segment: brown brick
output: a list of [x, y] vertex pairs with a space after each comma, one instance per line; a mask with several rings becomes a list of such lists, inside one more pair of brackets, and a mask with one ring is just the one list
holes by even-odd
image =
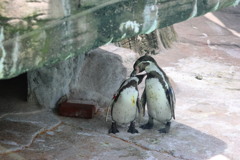
[[57, 110], [59, 115], [64, 116], [71, 117], [75, 117], [89, 119], [93, 118], [94, 114], [96, 110], [96, 106], [91, 104], [84, 104], [73, 102], [72, 102], [67, 101], [60, 104], [59, 105]]

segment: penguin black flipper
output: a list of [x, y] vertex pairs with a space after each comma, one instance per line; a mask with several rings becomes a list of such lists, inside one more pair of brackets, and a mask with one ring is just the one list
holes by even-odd
[[137, 98], [137, 105], [138, 113], [142, 114], [141, 113], [141, 106], [142, 108], [141, 104], [140, 100], [141, 99]]
[[138, 114], [137, 119], [138, 117], [138, 121], [140, 124], [143, 118], [144, 114], [143, 108], [141, 102], [139, 98], [137, 98], [137, 104]]
[[145, 116], [145, 112], [146, 98], [146, 90], [145, 88], [141, 97], [141, 103], [143, 110], [143, 116]]
[[166, 90], [166, 94], [168, 101], [170, 105], [171, 113], [173, 118], [175, 119], [175, 101], [176, 103], [175, 94], [173, 89], [169, 84], [169, 88]]
[[112, 116], [112, 111], [114, 104], [118, 98], [121, 90], [126, 81], [125, 79], [121, 84], [118, 90], [115, 92], [113, 97], [112, 98], [113, 102], [112, 100], [111, 109], [111, 114]]
[[114, 102], [116, 100], [119, 95], [120, 91], [121, 90], [123, 85], [125, 84], [126, 80], [124, 80], [121, 84], [119, 88], [115, 93], [112, 99], [114, 99]]

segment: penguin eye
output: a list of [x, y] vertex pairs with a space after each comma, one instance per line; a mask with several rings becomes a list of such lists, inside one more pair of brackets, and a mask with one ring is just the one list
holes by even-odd
[[142, 65], [145, 67], [149, 65], [151, 63], [147, 62], [142, 62]]
[[141, 72], [145, 70], [146, 66], [150, 65], [149, 64], [148, 62], [141, 62], [138, 66], [138, 70], [139, 68], [138, 72]]

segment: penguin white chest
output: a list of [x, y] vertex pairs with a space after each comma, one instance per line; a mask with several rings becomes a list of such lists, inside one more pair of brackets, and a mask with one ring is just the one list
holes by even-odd
[[148, 114], [156, 120], [160, 121], [161, 122], [169, 121], [171, 118], [171, 112], [168, 100], [164, 89], [162, 85], [157, 78], [146, 79], [146, 92], [147, 102]]
[[138, 91], [134, 88], [136, 87], [131, 87], [124, 89], [120, 94], [117, 100], [112, 108], [112, 119], [117, 122], [120, 123], [128, 123], [134, 120], [136, 116], [137, 110], [137, 105]]

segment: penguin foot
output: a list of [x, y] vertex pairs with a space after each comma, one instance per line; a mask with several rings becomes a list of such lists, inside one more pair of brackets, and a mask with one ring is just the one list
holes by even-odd
[[111, 133], [115, 134], [119, 132], [119, 130], [117, 128], [116, 122], [113, 122], [111, 127], [108, 132], [110, 134]]
[[127, 132], [134, 134], [135, 133], [139, 133], [137, 129], [135, 127], [135, 123], [133, 122], [132, 121]]
[[127, 132], [134, 134], [135, 133], [139, 133], [137, 129], [133, 128], [135, 129], [129, 128]]
[[161, 133], [168, 133], [170, 129], [171, 123], [172, 122], [168, 122], [165, 124], [165, 128], [162, 128], [158, 130], [160, 134]]
[[149, 122], [145, 124], [140, 126], [140, 128], [145, 129], [152, 129], [153, 127], [153, 123], [149, 123]]
[[154, 124], [153, 118], [150, 116], [149, 117], [148, 123], [145, 124], [140, 126], [140, 128], [145, 129], [152, 129]]

